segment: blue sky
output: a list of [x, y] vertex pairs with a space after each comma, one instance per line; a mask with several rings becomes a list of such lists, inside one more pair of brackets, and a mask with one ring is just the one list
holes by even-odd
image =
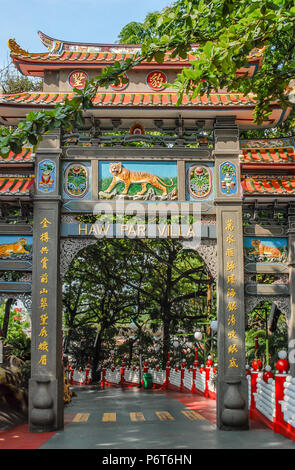
[[[172, 178], [177, 176], [177, 171], [176, 162], [158, 162], [156, 163], [152, 161], [142, 162], [138, 161], [132, 162], [123, 162], [123, 166], [128, 169], [134, 171], [138, 171], [151, 173], [163, 178], [167, 177]], [[108, 178], [112, 177], [110, 170], [110, 162], [99, 162], [99, 172], [101, 179]]]
[[132, 21], [143, 21], [147, 13], [160, 10], [171, 3], [171, 0], [89, 0], [15, 0], [11, 3], [6, 0], [0, 0], [0, 11], [4, 14], [1, 21], [0, 38], [0, 69], [10, 63], [9, 50], [7, 44], [8, 38], [14, 38], [22, 48], [31, 52], [47, 52], [37, 34], [38, 30], [54, 38], [68, 41], [83, 42], [114, 43], [122, 27]]

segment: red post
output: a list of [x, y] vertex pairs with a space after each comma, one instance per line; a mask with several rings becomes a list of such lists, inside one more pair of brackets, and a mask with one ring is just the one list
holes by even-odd
[[186, 361], [184, 359], [181, 365], [181, 376], [180, 387], [180, 391], [183, 391], [184, 386], [183, 384], [184, 378], [184, 374], [186, 365]]
[[251, 371], [251, 396], [250, 403], [249, 414], [250, 418], [253, 418], [253, 414], [256, 408], [254, 394], [255, 393], [257, 392], [257, 382], [258, 372], [256, 371]]
[[258, 347], [258, 338], [256, 335], [254, 339], [255, 342], [254, 342], [255, 358], [257, 357]]
[[[249, 411], [249, 417], [253, 419], [256, 408], [254, 395], [257, 391], [257, 379], [259, 371], [261, 371], [262, 367], [262, 363], [259, 359], [255, 359], [252, 361], [251, 382], [251, 399]], [[257, 337], [257, 341], [258, 343], [258, 339]]]
[[205, 387], [204, 396], [208, 398], [209, 396], [208, 385], [210, 374], [211, 367], [206, 366], [205, 371]]
[[102, 369], [102, 378], [101, 385], [104, 389], [105, 388], [106, 382], [106, 369], [104, 366]]
[[[286, 374], [276, 374], [275, 377], [275, 392], [276, 412], [274, 422], [274, 429], [273, 427], [274, 432], [281, 433], [284, 429], [286, 426], [286, 424], [284, 420], [284, 416], [281, 408], [281, 404], [278, 402], [284, 399], [284, 384], [286, 380]], [[284, 423], [285, 423], [285, 427], [284, 428]]]
[[120, 373], [121, 377], [120, 378], [120, 385], [122, 385], [125, 381], [124, 377], [125, 367], [125, 363], [123, 358], [121, 365]]
[[198, 361], [194, 361], [193, 366], [193, 378], [192, 391], [191, 389], [192, 393], [194, 393], [195, 389], [195, 385], [196, 373], [198, 365]]
[[166, 389], [164, 390], [168, 389], [170, 381], [169, 379], [170, 375], [170, 361], [167, 361], [166, 366], [166, 376], [165, 381], [162, 386], [161, 389]]
[[276, 369], [278, 372], [275, 376], [275, 393], [276, 411], [276, 415], [274, 421], [274, 429], [273, 427], [274, 432], [280, 433], [289, 438], [287, 431], [289, 427], [287, 423], [285, 422], [284, 417], [281, 406], [280, 401], [284, 400], [284, 384], [286, 380], [290, 364], [287, 359], [281, 358], [276, 362]]
[[198, 361], [198, 349], [199, 348], [195, 347], [195, 361]]

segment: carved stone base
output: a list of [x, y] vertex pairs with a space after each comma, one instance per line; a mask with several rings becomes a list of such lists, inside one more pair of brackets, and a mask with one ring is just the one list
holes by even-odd
[[232, 430], [245, 430], [249, 429], [248, 404], [248, 385], [245, 379], [240, 379], [234, 378], [231, 380], [226, 378], [224, 382], [217, 382], [217, 393], [222, 395], [223, 399], [218, 401], [219, 408], [217, 411], [218, 425], [219, 429], [231, 431]]
[[55, 380], [47, 376], [38, 376], [38, 377], [30, 379], [29, 384], [29, 428], [30, 432], [49, 432], [64, 428], [63, 427], [63, 402], [60, 397], [63, 397], [63, 393], [61, 393], [61, 388], [63, 388], [63, 379]]

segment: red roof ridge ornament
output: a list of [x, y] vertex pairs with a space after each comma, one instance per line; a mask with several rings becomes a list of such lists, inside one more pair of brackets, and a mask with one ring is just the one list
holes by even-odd
[[60, 49], [62, 45], [62, 41], [57, 40], [50, 37], [46, 35], [40, 31], [38, 31], [38, 35], [43, 45], [52, 53], [57, 53]]
[[109, 52], [125, 54], [126, 53], [130, 53], [132, 54], [140, 51], [142, 47], [138, 44], [105, 44], [101, 43], [81, 42], [66, 41], [50, 37], [42, 32], [38, 30], [38, 35], [43, 45], [48, 49], [50, 53], [63, 54], [61, 53], [65, 51], [74, 52], [83, 52], [88, 53]]
[[248, 59], [260, 58], [264, 56], [264, 53], [267, 46], [263, 46], [262, 48], [254, 48], [248, 55]]
[[19, 55], [28, 56], [30, 52], [26, 51], [19, 46], [14, 38], [8, 40], [8, 46], [11, 52], [11, 53]]
[[257, 95], [252, 92], [250, 92], [246, 95], [252, 100], [255, 101], [257, 99]]

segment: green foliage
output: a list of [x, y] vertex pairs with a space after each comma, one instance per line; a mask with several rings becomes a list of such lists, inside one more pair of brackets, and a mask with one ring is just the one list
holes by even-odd
[[[205, 299], [201, 301], [207, 294], [207, 275], [204, 264], [195, 251], [185, 250], [178, 241], [167, 240], [104, 239], [80, 252], [73, 262], [69, 271], [63, 289], [64, 297], [64, 322], [67, 333], [67, 351], [72, 351], [72, 345], [76, 332], [84, 325], [93, 328], [97, 334], [96, 349], [92, 347], [92, 356], [98, 355], [100, 360], [108, 358], [107, 352], [113, 349], [115, 336], [131, 337], [130, 324], [136, 325], [135, 332], [132, 333], [136, 340], [134, 347], [138, 355], [140, 351], [148, 356], [152, 332], [162, 328], [164, 332], [162, 359], [171, 346], [170, 339], [180, 329], [191, 331], [200, 319], [206, 317], [208, 313]], [[122, 351], [129, 348], [128, 344], [121, 347]]]
[[[30, 358], [30, 351], [31, 341], [29, 335], [25, 332], [30, 326], [30, 322], [26, 320], [22, 321], [19, 313], [15, 310], [11, 310], [8, 326], [8, 330], [7, 337], [5, 343], [9, 345], [12, 349], [12, 354], [23, 360], [26, 360]], [[0, 306], [0, 325], [3, 325], [5, 303]]]
[[42, 80], [29, 78], [24, 76], [14, 69], [14, 66], [12, 69], [11, 64], [5, 68], [0, 75], [0, 84], [2, 88], [4, 93], [20, 93], [26, 91], [38, 91], [42, 90], [43, 83]]
[[30, 360], [26, 360], [21, 366], [21, 382], [20, 387], [25, 389], [28, 390], [29, 386], [29, 381], [31, 374], [31, 364]]
[[89, 358], [93, 356], [94, 352], [94, 345], [96, 334], [96, 329], [88, 325], [80, 325], [72, 331], [71, 336], [71, 341], [68, 348], [67, 353], [71, 356], [72, 360], [71, 362], [74, 363], [76, 368], [80, 368], [85, 369]]
[[153, 12], [146, 15], [144, 23], [138, 22], [131, 22], [124, 26], [118, 36], [118, 42], [121, 44], [142, 44], [144, 40], [148, 39], [151, 40], [155, 33], [155, 28], [157, 24], [160, 14], [159, 12]]
[[250, 364], [255, 357], [255, 337], [258, 337], [258, 343], [257, 358], [260, 358], [266, 365], [266, 352], [268, 347], [270, 364], [273, 368], [278, 359], [277, 354], [281, 349], [286, 349], [288, 342], [288, 335], [286, 322], [284, 316], [280, 315], [274, 332], [270, 332], [268, 326], [268, 320], [272, 305], [271, 302], [266, 301], [259, 304], [248, 317], [248, 327], [245, 336], [247, 359]]
[[[249, 2], [245, 0], [214, 0], [210, 2], [185, 0], [178, 0], [161, 12], [155, 25], [147, 19], [144, 27], [152, 29], [154, 33], [144, 36], [142, 53], [150, 58], [154, 57], [161, 63], [164, 51], [173, 50], [172, 55], [186, 58], [191, 49], [191, 44], [198, 44], [195, 56], [191, 63], [192, 67], [184, 68], [179, 74], [173, 86], [179, 90], [179, 104], [184, 93], [193, 97], [220, 89], [247, 94], [252, 92], [257, 96], [256, 117], [257, 123], [266, 118], [271, 111], [270, 102], [276, 100], [284, 109], [292, 105], [288, 100], [286, 90], [294, 74], [294, 31], [295, 25], [294, 4], [293, 0], [255, 1]], [[263, 58], [261, 66], [252, 79], [245, 74], [237, 76], [236, 71], [243, 67], [247, 68], [252, 53], [263, 48]]]

